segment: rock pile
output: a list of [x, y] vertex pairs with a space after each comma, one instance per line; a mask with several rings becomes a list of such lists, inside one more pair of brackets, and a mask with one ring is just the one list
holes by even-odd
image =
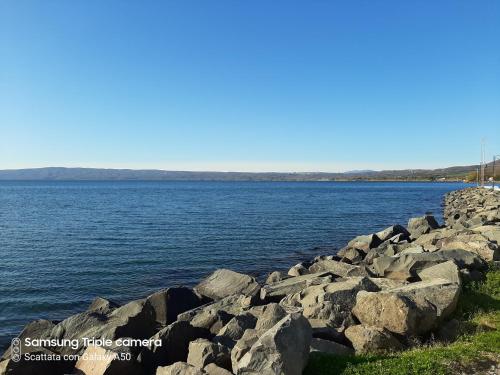
[[[500, 221], [500, 193], [481, 189], [466, 189], [448, 194], [445, 199], [445, 226], [441, 226], [430, 215], [410, 219], [407, 226], [394, 225], [375, 233], [356, 237], [335, 255], [319, 256], [312, 260], [295, 265], [286, 273], [273, 271], [262, 286], [254, 277], [220, 268], [192, 289], [182, 287], [165, 289], [143, 299], [120, 306], [98, 297], [86, 311], [59, 322], [40, 320], [28, 324], [19, 336], [22, 354], [53, 356], [51, 360], [16, 360], [15, 355], [17, 348], [11, 347], [4, 354], [0, 363], [0, 374], [58, 374], [69, 373], [90, 375], [137, 374], [177, 375], [188, 374], [229, 375], [274, 374], [299, 375], [306, 366], [310, 352], [322, 352], [339, 355], [403, 350], [418, 338], [424, 339], [434, 333], [438, 337], [443, 328], [452, 325], [447, 320], [455, 309], [464, 279], [481, 279], [488, 263], [499, 259]], [[108, 344], [85, 345], [83, 338], [107, 339]], [[26, 345], [25, 338], [48, 340], [35, 346]], [[76, 341], [79, 345], [62, 345], [63, 340]], [[138, 342], [145, 345], [131, 345]]]

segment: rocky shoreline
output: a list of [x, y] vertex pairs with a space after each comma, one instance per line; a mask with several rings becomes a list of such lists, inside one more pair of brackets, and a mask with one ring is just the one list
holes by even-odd
[[294, 266], [286, 273], [277, 271], [270, 273], [263, 286], [251, 276], [224, 269], [217, 270], [193, 288], [175, 287], [161, 290], [145, 298], [121, 306], [98, 296], [87, 310], [59, 322], [40, 320], [29, 323], [1, 357], [0, 374], [74, 374], [97, 375], [129, 374], [188, 375], [270, 374], [299, 375], [306, 366], [310, 352], [323, 352], [335, 355], [399, 351], [433, 338], [447, 343], [456, 338], [452, 316], [460, 296], [462, 283], [468, 280], [481, 280], [488, 268], [488, 262], [500, 261], [500, 192], [486, 189], [470, 188], [446, 194], [444, 211], [445, 225], [439, 225], [431, 215], [410, 219], [407, 226], [394, 225], [375, 233], [356, 237], [335, 255], [322, 255]]

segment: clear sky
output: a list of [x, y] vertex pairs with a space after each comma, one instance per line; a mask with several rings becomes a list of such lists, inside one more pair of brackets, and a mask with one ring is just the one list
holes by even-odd
[[114, 167], [204, 170], [279, 171], [337, 171], [357, 169], [427, 168], [478, 163], [481, 137], [487, 137], [487, 157], [500, 152], [500, 0], [471, 0], [259, 1], [200, 1], [4, 0], [0, 2], [0, 169], [48, 166]]

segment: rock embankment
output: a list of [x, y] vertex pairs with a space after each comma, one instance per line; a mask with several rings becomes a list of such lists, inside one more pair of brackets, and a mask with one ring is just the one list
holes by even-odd
[[[10, 347], [4, 354], [0, 363], [0, 374], [58, 374], [69, 373], [90, 375], [139, 374], [175, 375], [188, 374], [228, 375], [267, 374], [299, 375], [307, 363], [310, 352], [323, 352], [332, 354], [375, 353], [403, 350], [419, 340], [439, 335], [440, 327], [453, 325], [447, 321], [457, 305], [463, 280], [481, 280], [489, 262], [499, 260], [500, 222], [500, 192], [477, 189], [466, 189], [448, 194], [445, 198], [445, 225], [441, 226], [431, 215], [410, 219], [407, 226], [394, 225], [375, 233], [356, 237], [335, 255], [324, 255], [291, 267], [288, 272], [272, 271], [263, 286], [251, 276], [223, 269], [217, 270], [192, 289], [181, 287], [164, 289], [145, 298], [120, 306], [98, 297], [86, 311], [59, 322], [40, 320], [28, 324], [19, 336], [19, 345]], [[86, 342], [89, 338], [100, 339], [96, 342]]]

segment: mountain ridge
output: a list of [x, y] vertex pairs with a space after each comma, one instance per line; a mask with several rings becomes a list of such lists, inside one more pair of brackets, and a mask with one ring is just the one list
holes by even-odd
[[476, 172], [477, 164], [468, 166], [457, 166], [435, 169], [410, 169], [373, 171], [375, 170], [364, 170], [341, 172], [252, 172], [184, 171], [174, 171], [155, 169], [127, 169], [68, 167], [50, 167], [0, 170], [0, 180], [177, 180], [190, 181], [200, 180], [235, 181], [253, 180], [262, 181], [300, 181], [337, 180], [409, 180], [464, 179], [468, 173]]

